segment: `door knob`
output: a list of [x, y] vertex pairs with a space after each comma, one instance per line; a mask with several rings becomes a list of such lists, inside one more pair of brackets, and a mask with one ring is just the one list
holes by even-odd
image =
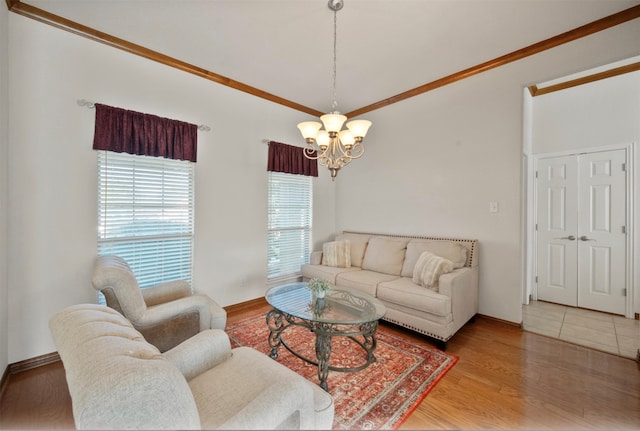
[[593, 239], [591, 239], [586, 236], [585, 237], [584, 235], [579, 238], [582, 241], [596, 241]]
[[576, 239], [576, 237], [572, 235], [570, 235], [566, 237], [561, 237], [556, 239], [559, 239], [568, 240], [572, 241]]

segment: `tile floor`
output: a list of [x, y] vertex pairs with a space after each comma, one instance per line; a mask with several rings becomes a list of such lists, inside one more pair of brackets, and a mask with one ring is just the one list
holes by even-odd
[[610, 314], [537, 301], [531, 301], [529, 305], [523, 305], [523, 329], [532, 332], [560, 339], [565, 341], [622, 356], [636, 359], [640, 348], [640, 321]]

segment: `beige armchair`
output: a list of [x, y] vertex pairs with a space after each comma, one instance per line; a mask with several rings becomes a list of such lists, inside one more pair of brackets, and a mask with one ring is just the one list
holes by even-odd
[[335, 412], [333, 397], [317, 385], [254, 349], [247, 347], [231, 348], [230, 339], [224, 331], [217, 329], [203, 331], [164, 353], [146, 341], [121, 314], [108, 307], [94, 304], [77, 304], [60, 311], [50, 319], [50, 329], [65, 370], [76, 429], [101, 430], [160, 430], [217, 429], [228, 430], [307, 429], [314, 430], [331, 429]]
[[130, 321], [149, 343], [154, 345], [162, 352], [166, 351], [204, 330], [211, 329], [226, 329], [226, 311], [206, 295], [194, 294], [187, 282], [179, 280], [163, 283], [153, 287], [140, 289], [134, 274], [125, 260], [117, 256], [110, 255], [96, 257], [92, 278], [93, 287], [104, 295], [107, 305], [120, 313]]

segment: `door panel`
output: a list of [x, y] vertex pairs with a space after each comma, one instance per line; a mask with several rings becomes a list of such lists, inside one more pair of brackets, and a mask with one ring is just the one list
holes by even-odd
[[624, 232], [626, 216], [626, 174], [623, 167], [626, 160], [626, 154], [624, 150], [579, 155], [580, 208], [579, 227], [578, 256], [578, 306], [618, 314], [624, 314], [626, 299], [624, 295], [626, 284], [626, 236]]
[[549, 244], [548, 269], [548, 276], [547, 278], [549, 286], [556, 288], [561, 288], [565, 287], [566, 262], [565, 255], [566, 245]]
[[549, 159], [541, 159], [538, 164], [538, 282], [538, 299], [575, 306], [577, 305], [577, 250], [575, 246], [575, 234], [577, 230], [577, 185], [575, 179], [577, 175], [577, 164], [574, 156]]

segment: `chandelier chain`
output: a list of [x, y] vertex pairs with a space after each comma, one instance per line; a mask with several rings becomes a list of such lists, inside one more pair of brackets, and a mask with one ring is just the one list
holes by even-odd
[[334, 22], [333, 45], [333, 98], [332, 111], [337, 111], [338, 104], [337, 101], [336, 78], [337, 74], [336, 70], [337, 56], [336, 52], [337, 50], [337, 9], [334, 9]]

